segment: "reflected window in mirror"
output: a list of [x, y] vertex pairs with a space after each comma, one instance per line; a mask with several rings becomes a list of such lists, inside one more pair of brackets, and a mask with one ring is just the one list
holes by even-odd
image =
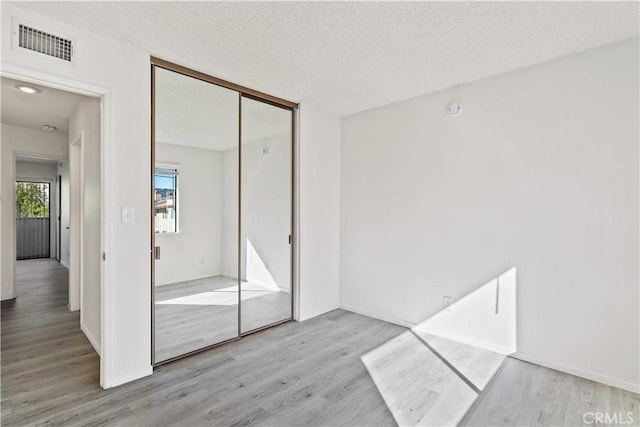
[[178, 233], [178, 169], [174, 167], [156, 167], [154, 176], [155, 190], [154, 206], [155, 222], [155, 230], [156, 234]]

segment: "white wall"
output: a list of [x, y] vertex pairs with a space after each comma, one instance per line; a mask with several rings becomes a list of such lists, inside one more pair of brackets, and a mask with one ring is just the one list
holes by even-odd
[[219, 151], [162, 143], [156, 143], [156, 165], [174, 165], [179, 169], [178, 184], [178, 210], [179, 234], [156, 234], [156, 245], [161, 246], [161, 259], [155, 262], [156, 274], [156, 286], [215, 276], [221, 274], [222, 226], [222, 155]]
[[338, 295], [340, 184], [340, 119], [310, 104], [301, 102], [299, 114], [299, 142], [297, 155], [299, 164], [298, 185], [299, 208], [298, 231], [298, 239], [299, 262], [298, 268], [299, 286], [299, 320], [305, 320], [338, 307]]
[[456, 299], [451, 305], [418, 324], [414, 329], [492, 351], [509, 356], [517, 351], [517, 279], [517, 271], [514, 267], [478, 287], [468, 294]]
[[[78, 149], [82, 162], [80, 167], [81, 183], [77, 208], [79, 213], [81, 232], [80, 239], [80, 259], [81, 265], [79, 282], [82, 288], [80, 296], [80, 327], [100, 355], [101, 329], [101, 254], [102, 250], [101, 233], [101, 155], [100, 136], [101, 132], [100, 113], [100, 100], [95, 98], [88, 98], [79, 104], [69, 122], [69, 143], [72, 144], [81, 137], [82, 145]], [[71, 182], [72, 189], [79, 183]], [[70, 150], [76, 150], [71, 145]], [[72, 202], [71, 209], [75, 209]], [[71, 229], [73, 235], [76, 230]]]
[[[342, 122], [341, 174], [340, 305], [362, 312], [406, 324], [420, 323], [440, 310], [444, 294], [458, 299], [513, 267], [517, 267], [517, 340], [519, 355], [535, 362], [638, 392], [639, 374], [639, 340], [638, 159], [639, 123], [638, 92], [638, 40], [634, 39], [347, 117]], [[463, 104], [463, 113], [455, 118], [445, 114], [445, 106], [456, 99]]]
[[[107, 237], [106, 285], [103, 291], [107, 307], [102, 331], [107, 344], [103, 343], [101, 355], [101, 384], [106, 387], [111, 387], [151, 373], [150, 272], [150, 206], [149, 202], [150, 176], [150, 78], [149, 53], [113, 40], [67, 26], [37, 14], [27, 12], [2, 3], [1, 47], [2, 70], [17, 75], [28, 73], [33, 78], [62, 82], [73, 80], [75, 84], [106, 92], [103, 108], [108, 119], [103, 133], [106, 156], [106, 198], [109, 204], [105, 213]], [[42, 56], [26, 54], [12, 49], [12, 16], [18, 16], [51, 31], [77, 37], [77, 60], [74, 67]], [[120, 222], [120, 207], [135, 207], [135, 222], [124, 224]], [[3, 247], [3, 263], [8, 258]], [[7, 220], [4, 213], [1, 221]]]
[[[258, 142], [243, 144], [243, 155], [242, 170], [243, 174], [242, 203], [242, 254], [241, 265], [242, 279], [267, 286], [275, 286], [288, 293], [291, 287], [291, 248], [288, 242], [288, 236], [291, 232], [291, 140], [288, 134], [263, 139]], [[226, 276], [236, 278], [238, 269], [237, 263], [238, 167], [238, 149], [231, 149], [223, 152], [223, 248], [224, 270]], [[266, 155], [262, 154], [265, 147], [268, 151]]]
[[47, 182], [50, 184], [49, 197], [50, 233], [50, 258], [56, 258], [58, 248], [57, 243], [57, 218], [59, 209], [58, 202], [57, 167], [57, 163], [44, 163], [18, 160], [16, 163], [16, 180], [22, 180]]
[[61, 178], [60, 217], [61, 215], [60, 246], [60, 261], [67, 269], [69, 268], [70, 246], [69, 247], [70, 239], [69, 233], [70, 219], [70, 184], [69, 165], [68, 161], [61, 161], [58, 166], [58, 174]]
[[77, 135], [69, 139], [69, 208], [70, 212], [69, 225], [69, 265], [68, 288], [69, 292], [68, 303], [68, 307], [70, 311], [79, 311], [81, 307], [82, 245], [81, 236], [81, 231], [83, 218], [82, 207], [82, 139], [82, 135]]
[[288, 242], [288, 237], [292, 232], [291, 212], [292, 208], [291, 166], [292, 162], [291, 137], [290, 132], [282, 135], [266, 138], [261, 141], [243, 144], [242, 153], [242, 251], [244, 255], [241, 261], [245, 280], [267, 286], [274, 286], [285, 292], [289, 292], [291, 287], [291, 247]]
[[1, 269], [0, 276], [1, 280], [0, 295], [2, 300], [16, 298], [15, 265], [16, 256], [15, 235], [15, 187], [13, 179], [15, 175], [15, 154], [42, 156], [62, 159], [68, 157], [68, 147], [66, 135], [25, 128], [2, 123], [1, 128], [0, 150], [2, 203], [0, 207], [2, 211], [0, 229], [2, 258], [0, 262]]
[[238, 273], [238, 183], [238, 164], [239, 162], [237, 149], [230, 149], [222, 152], [222, 226], [221, 257], [222, 263], [221, 274], [224, 276], [237, 279]]
[[55, 179], [57, 175], [57, 164], [53, 163], [48, 163], [34, 162], [27, 160], [16, 160], [16, 178], [26, 178], [30, 180], [43, 179], [48, 180]]
[[[34, 78], [62, 82], [68, 79], [108, 92], [102, 107], [107, 118], [103, 132], [106, 168], [103, 172], [107, 186], [105, 197], [109, 202], [104, 211], [107, 255], [103, 300], [107, 309], [103, 317], [101, 360], [101, 385], [111, 387], [152, 373], [151, 361], [150, 278], [150, 140], [150, 78], [149, 53], [104, 37], [64, 25], [40, 15], [23, 11], [2, 2], [1, 48], [2, 70], [16, 77], [27, 72]], [[301, 99], [299, 132], [300, 136], [299, 170], [300, 198], [300, 229], [298, 253], [301, 261], [298, 273], [300, 282], [299, 319], [308, 318], [338, 306], [338, 237], [340, 120]], [[12, 50], [11, 19], [18, 16], [47, 29], [76, 37], [78, 54], [75, 66]], [[135, 223], [120, 223], [120, 207], [135, 207]], [[6, 249], [3, 242], [1, 249], [3, 266], [2, 272], [4, 289]], [[1, 216], [2, 224], [6, 222], [6, 209], [3, 203]], [[1, 173], [5, 173], [6, 166], [3, 154]], [[179, 63], [181, 58], [171, 58]]]

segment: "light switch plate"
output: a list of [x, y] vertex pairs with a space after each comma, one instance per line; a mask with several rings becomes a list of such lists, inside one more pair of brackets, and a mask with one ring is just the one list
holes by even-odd
[[134, 223], [135, 221], [135, 211], [134, 207], [122, 207], [121, 210], [121, 221], [123, 224]]

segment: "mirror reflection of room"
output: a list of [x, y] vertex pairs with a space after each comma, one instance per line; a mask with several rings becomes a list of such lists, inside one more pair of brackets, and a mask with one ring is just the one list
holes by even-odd
[[241, 190], [242, 210], [241, 242], [242, 246], [241, 268], [242, 280], [241, 284], [242, 302], [241, 328], [243, 333], [291, 317], [291, 248], [288, 241], [291, 228], [291, 183], [292, 177], [291, 158], [291, 111], [248, 98], [242, 98], [242, 147]]
[[230, 229], [233, 221], [228, 216], [238, 216], [237, 183], [224, 179], [223, 166], [224, 152], [238, 147], [238, 108], [239, 100], [236, 92], [162, 68], [155, 68], [155, 133], [154, 214], [156, 257], [155, 268], [155, 361], [159, 362], [238, 336], [238, 302], [237, 265], [237, 231]]
[[[237, 337], [245, 332], [291, 318], [291, 247], [288, 240], [291, 229], [291, 111], [286, 110], [246, 98], [242, 98], [242, 185], [239, 189], [240, 96], [237, 92], [165, 69], [155, 68], [155, 158], [154, 181], [155, 275], [154, 328], [155, 364]], [[240, 189], [242, 193], [242, 235], [238, 228]], [[238, 240], [242, 241], [240, 263], [238, 257]], [[240, 319], [239, 300], [241, 296], [242, 306]]]

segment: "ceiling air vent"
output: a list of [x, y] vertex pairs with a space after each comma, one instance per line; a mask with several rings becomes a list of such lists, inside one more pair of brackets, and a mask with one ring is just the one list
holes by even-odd
[[49, 31], [39, 25], [33, 25], [14, 17], [13, 28], [13, 47], [18, 50], [28, 53], [36, 53], [69, 64], [75, 64], [75, 42], [74, 38], [63, 35], [56, 31]]
[[34, 51], [60, 59], [68, 62], [72, 61], [73, 46], [71, 40], [61, 37], [21, 24], [19, 24], [19, 47]]

